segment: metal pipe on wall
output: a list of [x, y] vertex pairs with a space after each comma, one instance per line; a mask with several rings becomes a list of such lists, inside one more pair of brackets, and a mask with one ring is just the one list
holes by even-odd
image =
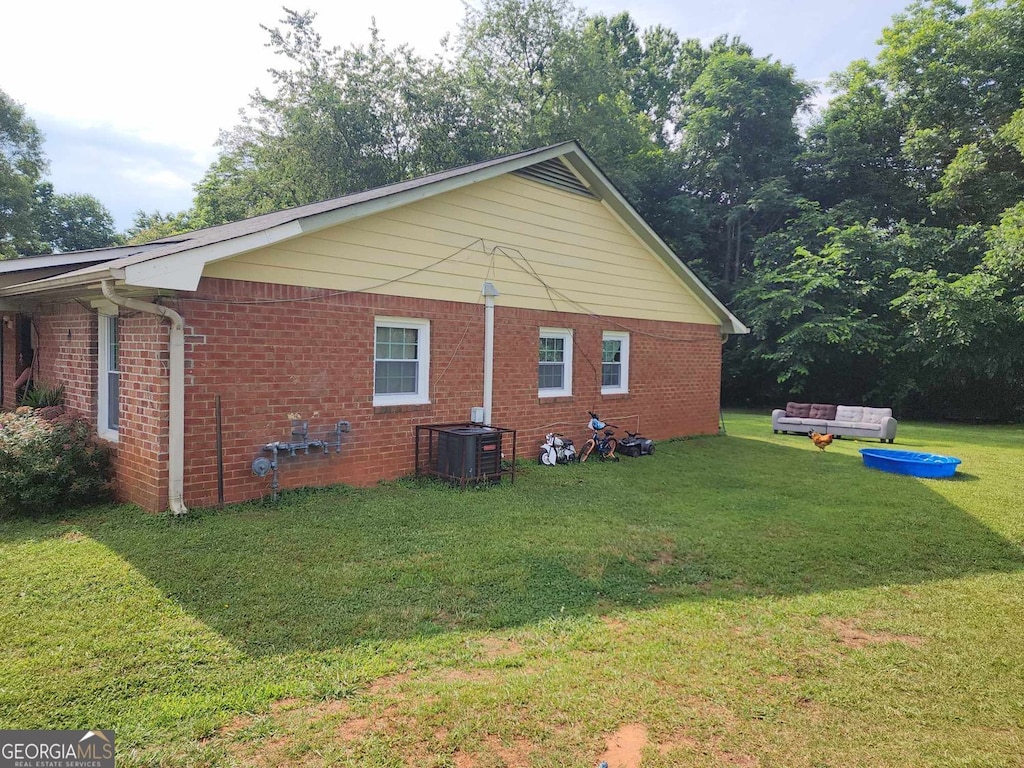
[[216, 393], [215, 401], [216, 439], [217, 465], [218, 501], [218, 508], [223, 508], [225, 500], [224, 487], [224, 469], [223, 446], [223, 427], [222, 418], [221, 395]]
[[483, 394], [484, 424], [491, 425], [493, 399], [493, 368], [494, 346], [494, 298], [500, 294], [490, 281], [484, 281], [482, 289], [482, 294], [485, 299], [484, 368]]
[[154, 315], [169, 321], [169, 393], [168, 416], [168, 501], [170, 510], [175, 516], [187, 514], [183, 496], [184, 480], [184, 388], [185, 374], [184, 355], [184, 321], [181, 315], [168, 307], [123, 296], [116, 292], [113, 280], [102, 280], [101, 287], [103, 295], [115, 305]]

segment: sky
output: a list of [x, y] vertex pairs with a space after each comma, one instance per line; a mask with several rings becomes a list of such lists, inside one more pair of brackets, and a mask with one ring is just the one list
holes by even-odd
[[[218, 133], [236, 125], [252, 91], [270, 87], [267, 69], [280, 63], [266, 46], [267, 34], [260, 26], [276, 27], [283, 16], [280, 0], [177, 0], [173, 3], [144, 3], [137, 0], [37, 0], [1, 5], [0, 88], [22, 105], [45, 135], [44, 151], [50, 162], [49, 177], [58, 193], [92, 193], [113, 213], [118, 229], [128, 228], [136, 210], [174, 212], [190, 207], [194, 185], [216, 157]], [[799, 78], [820, 83], [855, 59], [876, 57], [881, 31], [909, 0], [576, 0], [585, 11], [610, 15], [626, 9], [641, 28], [659, 24], [672, 28], [682, 37], [709, 41], [722, 34], [741, 37], [760, 56], [769, 56], [795, 67]], [[378, 0], [374, 3], [356, 3], [351, 0], [307, 0], [287, 7], [318, 12], [316, 27], [327, 45], [365, 44], [372, 17], [389, 46], [406, 43], [426, 57], [439, 52], [442, 36], [455, 33], [464, 13], [463, 0]]]

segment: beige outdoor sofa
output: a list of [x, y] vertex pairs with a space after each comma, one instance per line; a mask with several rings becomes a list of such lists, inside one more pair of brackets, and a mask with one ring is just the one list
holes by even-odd
[[772, 413], [772, 427], [774, 432], [806, 434], [812, 431], [841, 437], [876, 438], [883, 442], [894, 443], [898, 421], [892, 417], [892, 410], [888, 408], [788, 402], [785, 409], [775, 409]]

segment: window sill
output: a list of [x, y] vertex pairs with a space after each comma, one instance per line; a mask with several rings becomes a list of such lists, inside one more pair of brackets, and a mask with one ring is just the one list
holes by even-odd
[[538, 401], [539, 404], [570, 403], [574, 401], [574, 397], [571, 395], [560, 395], [556, 396], [539, 396]]
[[380, 405], [373, 405], [373, 414], [384, 414], [414, 412], [423, 412], [433, 410], [433, 403], [427, 403]]
[[625, 400], [630, 398], [630, 393], [627, 391], [621, 391], [617, 392], [602, 392], [602, 400]]

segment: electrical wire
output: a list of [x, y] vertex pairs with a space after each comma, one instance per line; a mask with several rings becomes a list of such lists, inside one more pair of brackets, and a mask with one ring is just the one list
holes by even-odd
[[467, 320], [465, 329], [454, 350], [450, 358], [448, 363], [438, 376], [434, 380], [435, 385], [441, 381], [455, 360], [461, 347], [473, 325], [473, 320], [475, 316], [467, 313]]
[[[547, 284], [523, 253], [517, 249], [504, 246], [495, 246], [495, 250], [500, 252], [521, 270], [532, 277], [545, 288], [550, 298], [554, 295], [583, 312], [592, 318], [608, 322], [632, 333], [652, 338], [680, 343], [687, 343], [689, 339], [652, 333], [627, 326], [609, 316], [600, 314], [591, 308], [569, 297], [557, 289]], [[529, 270], [519, 263], [510, 253], [516, 253], [528, 266]], [[559, 311], [553, 299], [552, 300], [555, 310]]]
[[228, 299], [216, 299], [204, 297], [177, 297], [180, 301], [191, 302], [216, 303], [231, 305], [261, 305], [287, 303], [314, 302], [351, 294], [367, 293], [397, 282], [401, 282], [421, 273], [435, 268], [472, 248], [477, 243], [481, 243], [481, 250], [486, 253], [485, 243], [480, 237], [452, 253], [434, 262], [394, 278], [389, 279], [376, 284], [358, 289], [349, 289], [330, 291], [316, 296], [269, 299], [236, 300]]

